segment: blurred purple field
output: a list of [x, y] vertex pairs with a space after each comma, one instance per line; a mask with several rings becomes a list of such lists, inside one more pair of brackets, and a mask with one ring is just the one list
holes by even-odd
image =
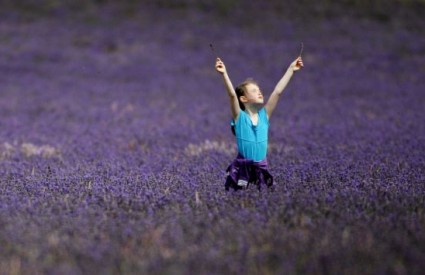
[[[329, 14], [316, 9], [304, 10], [293, 1], [288, 7], [297, 8], [294, 14], [280, 6], [252, 4], [244, 10], [235, 0], [230, 8], [219, 0], [220, 8], [210, 5], [200, 6], [156, 5], [146, 1], [146, 6], [97, 4], [80, 11], [55, 9], [36, 14], [14, 7], [1, 12], [0, 29], [0, 274], [421, 274], [425, 268], [425, 48], [424, 21], [411, 9], [403, 9], [402, 19], [367, 16], [336, 6]], [[270, 123], [268, 160], [277, 185], [274, 192], [252, 188], [239, 192], [224, 191], [225, 170], [236, 155], [235, 141], [230, 129], [230, 109], [222, 81], [214, 68], [215, 57], [208, 46], [211, 42], [225, 62], [234, 85], [251, 76], [259, 82], [267, 97], [299, 50], [300, 42], [304, 43], [304, 69], [295, 75], [282, 97]]]

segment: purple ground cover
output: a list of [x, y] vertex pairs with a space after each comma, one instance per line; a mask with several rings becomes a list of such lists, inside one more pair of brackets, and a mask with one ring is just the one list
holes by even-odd
[[[424, 110], [425, 37], [422, 29], [410, 21], [354, 15], [342, 16], [335, 9], [331, 15], [318, 13], [302, 20], [302, 9], [295, 15], [277, 8], [244, 14], [235, 4], [233, 13], [221, 6], [217, 11], [206, 5], [200, 8], [170, 6], [149, 4], [149, 8], [102, 5], [81, 12], [58, 10], [51, 14], [32, 16], [16, 8], [0, 20], [0, 274], [356, 274], [420, 274], [425, 267], [425, 215], [424, 208], [425, 178], [425, 119]], [[209, 48], [211, 41], [225, 62], [234, 85], [249, 76], [258, 80], [267, 96], [288, 65], [296, 57], [301, 40], [304, 44], [304, 69], [295, 75], [272, 118], [268, 160], [277, 185], [274, 192], [251, 189], [240, 192], [224, 192], [225, 169], [236, 155], [234, 141], [229, 127], [230, 109], [221, 79], [214, 69], [214, 57]]]

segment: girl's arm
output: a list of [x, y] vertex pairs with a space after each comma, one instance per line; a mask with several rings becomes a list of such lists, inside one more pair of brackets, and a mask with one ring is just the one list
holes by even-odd
[[303, 66], [303, 62], [301, 57], [298, 57], [296, 60], [291, 63], [286, 72], [276, 85], [270, 97], [265, 106], [266, 111], [269, 118], [270, 118], [278, 102], [280, 96], [286, 87], [293, 75], [295, 71], [296, 71], [300, 70]]
[[223, 79], [228, 95], [230, 99], [230, 105], [232, 114], [232, 118], [236, 121], [239, 115], [240, 109], [239, 103], [237, 97], [235, 90], [227, 73], [226, 67], [219, 57], [218, 59], [217, 57], [215, 67], [217, 71], [221, 74], [222, 74]]

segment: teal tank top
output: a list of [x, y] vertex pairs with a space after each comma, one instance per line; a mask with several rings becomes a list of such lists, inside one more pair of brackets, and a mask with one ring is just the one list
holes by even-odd
[[236, 122], [232, 120], [232, 126], [234, 126], [235, 133], [238, 150], [239, 154], [246, 159], [250, 159], [256, 161], [261, 161], [266, 159], [268, 142], [268, 134], [269, 122], [265, 108], [261, 108], [258, 114], [258, 120], [257, 125], [253, 125], [252, 121], [248, 114], [245, 111], [241, 110], [238, 118]]

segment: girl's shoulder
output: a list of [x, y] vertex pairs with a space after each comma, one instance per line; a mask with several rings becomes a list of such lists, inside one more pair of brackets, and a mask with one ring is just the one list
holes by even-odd
[[259, 111], [258, 113], [260, 120], [264, 121], [268, 123], [269, 121], [268, 115], [266, 110], [265, 107], [262, 107]]
[[267, 118], [267, 112], [265, 108], [266, 107], [262, 107], [258, 112], [259, 116], [266, 116]]
[[246, 112], [245, 110], [240, 110], [238, 117], [238, 119], [244, 118], [249, 116]]

